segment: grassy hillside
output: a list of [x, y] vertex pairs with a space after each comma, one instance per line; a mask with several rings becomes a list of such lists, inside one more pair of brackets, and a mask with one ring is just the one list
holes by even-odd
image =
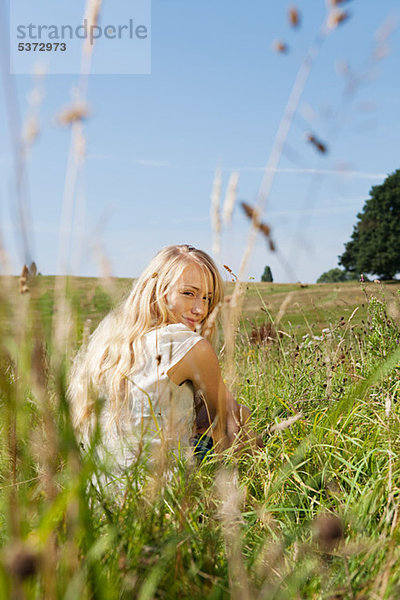
[[[357, 282], [348, 282], [337, 284], [285, 284], [250, 282], [246, 284], [241, 324], [247, 331], [279, 316], [279, 326], [286, 331], [290, 331], [298, 337], [311, 332], [315, 335], [325, 328], [337, 325], [342, 320], [347, 320], [357, 308], [352, 323], [362, 323], [366, 318], [366, 305], [369, 296], [374, 295], [384, 299], [387, 304], [389, 313], [396, 320], [400, 320], [400, 315], [397, 300], [400, 281], [381, 284], [370, 282], [363, 285]], [[69, 277], [67, 283], [67, 296], [70, 300], [80, 324], [89, 318], [91, 331], [106, 313], [129, 292], [133, 280], [125, 278], [116, 278], [105, 281], [97, 278]], [[30, 296], [33, 305], [33, 311], [50, 326], [54, 311], [54, 289], [56, 280], [55, 276], [40, 276], [29, 280]], [[11, 281], [11, 288], [16, 300], [19, 295], [19, 278], [13, 277]], [[233, 290], [233, 283], [226, 283], [226, 294], [230, 295]]]

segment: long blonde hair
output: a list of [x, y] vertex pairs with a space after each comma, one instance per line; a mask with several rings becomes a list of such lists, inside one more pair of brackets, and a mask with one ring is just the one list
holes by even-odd
[[223, 298], [223, 280], [214, 262], [208, 254], [189, 245], [177, 245], [164, 248], [157, 254], [134, 284], [128, 297], [115, 309], [104, 318], [90, 337], [87, 345], [80, 350], [76, 357], [71, 370], [68, 394], [73, 422], [77, 430], [86, 433], [91, 430], [96, 416], [96, 408], [99, 397], [107, 398], [109, 414], [117, 426], [128, 399], [127, 377], [131, 374], [140, 351], [141, 340], [148, 331], [177, 321], [168, 306], [167, 297], [170, 287], [175, 284], [187, 266], [194, 263], [201, 268], [208, 286], [212, 294], [207, 316], [202, 323], [201, 333], [213, 343], [216, 332], [215, 314]]

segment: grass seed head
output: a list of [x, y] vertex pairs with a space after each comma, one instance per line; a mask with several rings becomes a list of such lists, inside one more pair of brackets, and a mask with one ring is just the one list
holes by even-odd
[[347, 20], [350, 16], [349, 12], [337, 10], [333, 10], [330, 14], [328, 18], [328, 26], [331, 30], [335, 28]]
[[314, 525], [314, 535], [322, 551], [327, 552], [331, 552], [336, 549], [343, 538], [343, 527], [342, 520], [337, 515], [329, 514], [321, 514], [316, 518]]
[[89, 111], [88, 106], [84, 103], [76, 103], [76, 104], [66, 108], [59, 113], [57, 120], [60, 125], [67, 126], [72, 124], [78, 121], [83, 121], [89, 117]]
[[226, 271], [230, 274], [232, 282], [237, 281], [238, 277], [237, 276], [228, 265], [224, 264], [223, 267]]
[[37, 118], [34, 116], [30, 116], [27, 120], [24, 129], [24, 138], [27, 144], [29, 145], [33, 144], [36, 140], [39, 134], [39, 124]]
[[273, 44], [274, 50], [279, 53], [283, 54], [287, 53], [289, 49], [287, 44], [281, 40], [275, 40]]
[[300, 23], [300, 15], [298, 10], [296, 6], [291, 6], [288, 11], [288, 18], [289, 22], [292, 27], [298, 27]]
[[31, 361], [31, 373], [34, 378], [36, 383], [44, 389], [46, 385], [48, 372], [47, 359], [45, 347], [43, 340], [36, 338], [34, 342]]
[[222, 176], [222, 172], [220, 168], [218, 168], [215, 173], [212, 191], [211, 196], [211, 205], [210, 209], [211, 223], [214, 235], [213, 244], [213, 250], [214, 254], [219, 255], [220, 251], [220, 235], [222, 227], [221, 216], [221, 198]]
[[255, 220], [259, 219], [258, 211], [257, 211], [252, 207], [250, 205], [243, 201], [242, 203], [241, 201], [241, 206], [247, 217], [252, 219], [254, 218]]
[[3, 552], [3, 561], [7, 571], [14, 577], [20, 581], [24, 581], [29, 577], [37, 573], [39, 562], [39, 555], [31, 548], [28, 545], [21, 542], [15, 542], [15, 543], [5, 548]]
[[258, 327], [254, 327], [250, 335], [250, 340], [252, 344], [259, 345], [267, 344], [275, 340], [277, 336], [276, 330], [271, 322], [267, 322]]
[[26, 264], [24, 264], [19, 281], [20, 285], [20, 293], [23, 294], [29, 292], [29, 288], [27, 285], [27, 281], [29, 277], [29, 270]]
[[323, 154], [327, 152], [327, 146], [312, 134], [308, 134], [307, 136], [307, 140], [315, 147], [318, 152], [323, 153]]
[[260, 214], [258, 210], [254, 208], [250, 205], [245, 202], [241, 202], [241, 206], [246, 216], [250, 219], [252, 219], [254, 227], [258, 229], [268, 240], [270, 250], [273, 251], [275, 250], [275, 246], [270, 236], [271, 232], [271, 228], [265, 223], [261, 222], [260, 218]]
[[[87, 0], [86, 4], [85, 13], [85, 18], [87, 21], [89, 30], [97, 26], [99, 19], [102, 1], [103, 0]], [[93, 50], [93, 45], [90, 40], [90, 36], [87, 36], [85, 41], [84, 48], [84, 53], [87, 55], [91, 55]]]
[[262, 233], [268, 238], [271, 232], [271, 231], [270, 227], [266, 224], [261, 222], [259, 228]]
[[237, 188], [238, 184], [239, 177], [239, 173], [235, 171], [231, 175], [228, 183], [226, 195], [225, 200], [223, 206], [223, 220], [226, 226], [231, 223], [233, 211], [235, 205]]

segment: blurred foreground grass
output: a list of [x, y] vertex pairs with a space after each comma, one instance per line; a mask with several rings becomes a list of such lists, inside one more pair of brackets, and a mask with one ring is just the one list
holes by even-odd
[[97, 279], [70, 278], [66, 289], [71, 309], [64, 314], [69, 322], [68, 335], [60, 346], [51, 336], [51, 318], [61, 318], [54, 304], [54, 277], [38, 277], [28, 280], [29, 293], [19, 295], [17, 278], [6, 281], [0, 292], [1, 371], [0, 376], [0, 598], [107, 598], [189, 598], [300, 599], [400, 598], [399, 537], [400, 420], [398, 407], [400, 366], [399, 339], [399, 284], [357, 284], [289, 285], [249, 283], [236, 348], [236, 397], [252, 409], [257, 430], [266, 432], [266, 449], [254, 453], [212, 458], [198, 469], [182, 460], [174, 460], [173, 468], [162, 458], [150, 468], [143, 459], [134, 464], [119, 490], [101, 489], [101, 465], [78, 447], [70, 424], [65, 392], [70, 359], [81, 339], [85, 321], [90, 318], [90, 331], [131, 284], [130, 280], [116, 280], [106, 290]]

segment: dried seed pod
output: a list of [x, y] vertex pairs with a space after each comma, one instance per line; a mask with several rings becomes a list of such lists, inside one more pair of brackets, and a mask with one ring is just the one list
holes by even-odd
[[289, 22], [292, 27], [298, 27], [300, 23], [300, 15], [298, 10], [296, 6], [291, 6], [288, 11], [288, 18]]
[[277, 336], [277, 334], [274, 325], [270, 322], [267, 322], [258, 327], [253, 327], [252, 331], [250, 335], [250, 339], [251, 343], [256, 345], [267, 344], [273, 341]]
[[333, 10], [330, 14], [328, 18], [328, 26], [332, 29], [336, 28], [338, 25], [346, 21], [350, 16], [349, 12], [343, 11]]
[[255, 209], [245, 202], [241, 202], [241, 206], [247, 217], [252, 218], [255, 212]]
[[237, 276], [232, 270], [229, 266], [224, 264], [223, 266], [226, 271], [231, 275], [232, 281], [233, 282], [237, 280], [238, 278]]
[[247, 203], [245, 202], [241, 202], [241, 206], [246, 216], [253, 221], [255, 227], [259, 228], [261, 224], [259, 211]]
[[271, 232], [271, 228], [267, 224], [260, 221], [259, 210], [255, 209], [245, 202], [242, 202], [241, 205], [242, 208], [248, 218], [252, 219], [255, 228], [256, 228], [267, 238], [271, 252], [275, 250], [274, 244], [270, 236]]
[[280, 40], [275, 40], [273, 46], [275, 51], [279, 53], [283, 53], [284, 54], [288, 52], [288, 47], [286, 43]]
[[89, 111], [87, 105], [82, 103], [72, 106], [61, 111], [58, 116], [58, 122], [62, 125], [69, 125], [75, 122], [80, 121], [87, 119], [89, 115]]
[[264, 223], [260, 223], [259, 228], [262, 233], [267, 237], [269, 237], [271, 231], [270, 227], [266, 224]]
[[321, 514], [316, 518], [314, 525], [314, 535], [322, 551], [327, 552], [333, 551], [339, 544], [343, 537], [343, 527], [342, 520], [337, 515], [329, 514]]
[[3, 558], [7, 571], [16, 578], [21, 581], [22, 581], [33, 575], [37, 572], [39, 560], [39, 556], [33, 549], [28, 547], [28, 545], [17, 541], [16, 543], [5, 548], [3, 552]]
[[327, 151], [327, 146], [312, 134], [308, 134], [307, 136], [307, 140], [321, 153], [326, 153]]

